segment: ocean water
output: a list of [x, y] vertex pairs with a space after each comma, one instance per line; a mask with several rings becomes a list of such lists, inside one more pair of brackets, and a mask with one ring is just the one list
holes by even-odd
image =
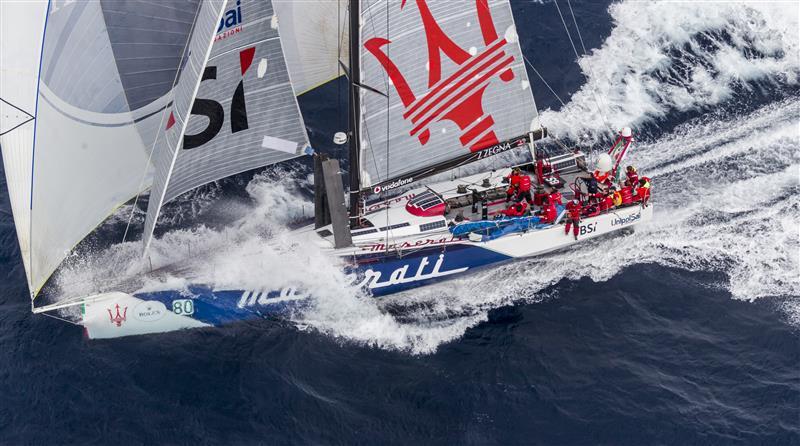
[[[793, 2], [572, 2], [581, 35], [576, 33], [566, 0], [513, 3], [522, 49], [547, 84], [528, 69], [544, 125], [588, 151], [606, 147], [610, 129], [630, 124], [639, 140], [629, 160], [654, 180], [655, 223], [642, 226], [632, 235], [592, 241], [570, 251], [485, 270], [463, 278], [377, 301], [359, 295], [318, 253], [294, 251], [286, 229], [311, 212], [308, 164], [297, 162], [215, 183], [175, 202], [166, 210], [152, 257], [156, 264], [193, 261], [193, 274], [215, 284], [261, 284], [266, 276], [302, 282], [320, 298], [288, 320], [262, 320], [220, 328], [102, 341], [84, 340], [80, 328], [31, 313], [5, 187], [0, 187], [0, 439], [1, 444], [341, 444], [800, 444], [800, 49], [797, 5]], [[60, 292], [74, 293], [101, 288], [107, 278], [136, 274], [137, 243], [115, 243], [122, 219], [110, 221], [56, 278]], [[314, 147], [331, 152], [330, 135], [344, 126], [336, 111], [343, 85], [334, 83], [301, 99]], [[143, 284], [146, 289], [182, 283], [178, 275]], [[556, 4], [572, 34], [568, 40]]]

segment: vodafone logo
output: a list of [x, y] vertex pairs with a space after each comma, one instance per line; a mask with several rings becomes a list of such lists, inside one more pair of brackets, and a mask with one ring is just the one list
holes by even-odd
[[382, 186], [377, 184], [373, 189], [373, 193], [378, 194], [384, 191], [390, 190], [399, 187], [409, 184], [414, 181], [413, 177], [410, 178], [400, 179], [395, 181], [388, 184]]

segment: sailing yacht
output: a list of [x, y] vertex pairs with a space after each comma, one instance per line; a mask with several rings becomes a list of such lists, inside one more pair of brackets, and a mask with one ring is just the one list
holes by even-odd
[[[177, 9], [172, 3], [91, 1], [4, 5], [3, 22], [22, 17], [32, 39], [13, 43], [4, 35], [2, 44], [33, 55], [3, 61], [1, 98], [13, 117], [0, 137], [8, 187], [34, 312], [54, 315], [82, 325], [90, 338], [107, 338], [212, 326], [278, 313], [310, 296], [293, 286], [264, 289], [219, 289], [200, 282], [185, 289], [148, 292], [120, 288], [88, 296], [65, 296], [53, 303], [39, 304], [41, 291], [71, 252], [120, 206], [150, 193], [141, 241], [145, 258], [163, 205], [180, 195], [212, 181], [298, 157], [314, 156], [315, 222], [294, 232], [294, 237], [342, 263], [356, 285], [377, 297], [452, 278], [491, 265], [555, 251], [651, 220], [653, 208], [644, 198], [649, 189], [623, 179], [622, 162], [634, 142], [630, 129], [622, 129], [608, 153], [600, 156], [595, 171], [589, 170], [585, 154], [560, 144], [535, 144], [549, 135], [540, 122], [508, 0], [457, 2], [362, 0], [345, 1], [194, 0]], [[313, 153], [296, 96], [337, 77], [344, 71], [349, 85], [349, 129], [334, 136], [335, 143], [349, 145], [348, 191], [344, 189], [339, 160]], [[533, 183], [527, 197], [514, 188], [513, 169]], [[509, 217], [508, 209], [519, 200], [526, 210]], [[126, 229], [123, 240], [139, 237]]]

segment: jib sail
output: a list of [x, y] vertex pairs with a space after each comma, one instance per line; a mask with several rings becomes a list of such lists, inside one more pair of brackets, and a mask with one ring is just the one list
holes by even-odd
[[197, 46], [193, 49], [199, 58], [181, 76], [173, 109], [167, 122], [165, 144], [159, 145], [155, 166], [156, 170], [145, 224], [144, 241], [147, 249], [162, 204], [198, 186], [248, 170], [272, 164], [304, 154], [309, 145], [284, 58], [276, 18], [271, 1], [257, 0], [229, 1], [214, 27], [204, 20], [198, 21]]
[[0, 97], [36, 118], [13, 129], [4, 129], [0, 141], [15, 221], [32, 296], [36, 294], [53, 272], [77, 244], [120, 205], [148, 187], [149, 153], [159, 127], [160, 111], [165, 107], [200, 1], [187, 1], [184, 9], [154, 2], [128, 1], [54, 2], [2, 2], [2, 35], [0, 49], [2, 72]]

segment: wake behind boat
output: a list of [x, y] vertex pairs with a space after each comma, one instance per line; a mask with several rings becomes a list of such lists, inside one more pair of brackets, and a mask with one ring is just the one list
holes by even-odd
[[[145, 257], [163, 204], [201, 185], [248, 170], [312, 153], [295, 95], [337, 76], [344, 65], [349, 82], [349, 132], [335, 135], [336, 144], [349, 144], [349, 189], [345, 195], [338, 160], [315, 156], [315, 224], [296, 231], [295, 237], [342, 264], [356, 286], [377, 297], [456, 277], [483, 267], [555, 251], [651, 220], [650, 180], [622, 163], [634, 143], [630, 129], [622, 129], [610, 150], [589, 171], [585, 154], [560, 143], [546, 147], [534, 143], [549, 136], [539, 121], [508, 1], [477, 1], [468, 8], [453, 3], [353, 1], [342, 14], [330, 2], [274, 3], [265, 0], [217, 1], [197, 2], [192, 11], [158, 11], [188, 25], [175, 31], [184, 40], [182, 51], [167, 59], [175, 76], [170, 82], [160, 77], [165, 70], [142, 71], [125, 63], [132, 50], [125, 43], [155, 6], [143, 3], [118, 16], [105, 1], [53, 7], [30, 16], [45, 21], [37, 79], [15, 79], [36, 91], [36, 118], [1, 138], [15, 220], [33, 301], [71, 250], [119, 205], [150, 190], [142, 243]], [[69, 296], [52, 305], [33, 306], [33, 312], [55, 312], [84, 326], [90, 338], [106, 338], [218, 325], [286, 311], [311, 296], [300, 287], [221, 290], [199, 282], [184, 289], [137, 293], [119, 289], [91, 296]], [[495, 160], [505, 152], [529, 160], [463, 176], [464, 165]], [[93, 50], [72, 25], [82, 20], [104, 22], [92, 28], [107, 45]], [[81, 63], [104, 59], [113, 64], [94, 78], [83, 76]], [[140, 36], [146, 56], [169, 51], [169, 45]], [[115, 87], [92, 97], [85, 94], [110, 79]], [[419, 48], [427, 48], [427, 63], [420, 63]], [[64, 172], [79, 172], [80, 181], [65, 178]], [[67, 59], [58, 55], [72, 49], [79, 56]], [[340, 46], [343, 37], [350, 41], [344, 52]]]

